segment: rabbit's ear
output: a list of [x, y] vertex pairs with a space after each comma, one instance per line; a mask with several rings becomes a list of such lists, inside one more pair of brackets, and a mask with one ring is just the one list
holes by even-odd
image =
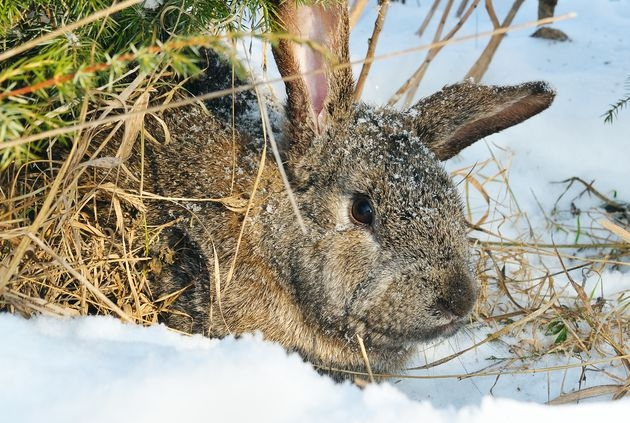
[[287, 94], [287, 116], [289, 121], [290, 139], [293, 145], [289, 146], [291, 153], [302, 151], [306, 148], [315, 135], [324, 132], [331, 119], [346, 117], [352, 105], [353, 80], [350, 66], [336, 66], [349, 63], [348, 43], [349, 39], [348, 12], [346, 2], [331, 1], [325, 5], [315, 4], [308, 6], [300, 4], [295, 0], [275, 0], [275, 23], [284, 34], [273, 48], [274, 57], [281, 75], [287, 79], [285, 83]]
[[556, 93], [545, 82], [531, 82], [515, 86], [485, 86], [466, 82], [447, 87], [427, 98], [422, 100], [405, 113], [415, 131], [440, 160], [445, 160], [455, 155], [464, 148], [484, 137], [519, 123], [535, 115], [549, 107]]

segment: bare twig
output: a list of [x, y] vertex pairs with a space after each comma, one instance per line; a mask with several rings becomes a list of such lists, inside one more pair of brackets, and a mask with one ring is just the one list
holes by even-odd
[[[479, 82], [487, 70], [494, 55], [505, 35], [505, 32], [492, 36], [486, 48], [475, 63], [468, 72], [465, 79], [472, 79]], [[501, 27], [505, 28], [510, 26], [517, 12], [525, 1], [523, 0], [515, 0]]]
[[[437, 41], [441, 35], [442, 23], [436, 32], [436, 36], [433, 45], [435, 46], [428, 52], [424, 61], [416, 71], [397, 91], [390, 99], [387, 104], [391, 106], [397, 103], [404, 93], [406, 92], [405, 102], [404, 106], [409, 107], [423, 77], [427, 70], [429, 65], [445, 45], [449, 43], [455, 35], [468, 19], [481, 0], [475, 0], [468, 9], [456, 25], [438, 42]], [[441, 20], [445, 20], [452, 5], [452, 0], [450, 0]]]
[[493, 4], [492, 0], [486, 0], [485, 3], [485, 7], [488, 15], [492, 23], [493, 27], [493, 28], [497, 29], [501, 26], [493, 6]]
[[[392, 97], [388, 102], [388, 105], [392, 105], [396, 103], [405, 92], [407, 92], [406, 102], [410, 103], [409, 98], [413, 96], [417, 90], [420, 82], [426, 71], [429, 65], [442, 48], [443, 47], [434, 47], [428, 51], [424, 61], [421, 65], [407, 81]], [[434, 45], [441, 37], [444, 26], [449, 13], [454, 1], [455, 0], [449, 0], [443, 12], [438, 26], [434, 35], [433, 41]]]
[[462, 0], [456, 12], [456, 17], [459, 18], [461, 17], [464, 11], [465, 10], [469, 0]]
[[442, 0], [434, 0], [434, 2], [420, 27], [416, 32], [417, 36], [422, 36], [426, 28], [433, 17], [437, 8], [441, 1]]
[[387, 11], [389, 6], [390, 0], [379, 0], [379, 11], [375, 23], [372, 35], [369, 40], [368, 49], [366, 55], [366, 59], [361, 70], [359, 78], [358, 78], [354, 93], [354, 97], [357, 102], [360, 99], [362, 95], [363, 88], [372, 64], [379, 36], [381, 32]]
[[356, 0], [353, 4], [349, 14], [349, 24], [350, 28], [354, 27], [360, 18], [361, 15], [367, 4], [368, 0]]

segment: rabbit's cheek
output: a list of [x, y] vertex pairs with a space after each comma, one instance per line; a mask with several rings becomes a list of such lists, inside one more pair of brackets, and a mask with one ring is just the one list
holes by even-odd
[[[451, 270], [429, 270], [418, 268], [412, 268], [404, 273], [398, 273], [394, 276], [376, 278], [381, 284], [374, 284], [363, 292], [360, 299], [354, 305], [352, 317], [358, 321], [354, 327], [365, 332], [362, 336], [375, 346], [400, 346], [431, 339], [440, 336], [447, 336], [455, 332], [474, 304], [476, 293], [472, 280], [466, 269], [461, 271]], [[453, 264], [452, 269], [458, 269], [457, 265]]]
[[352, 299], [357, 297], [357, 291], [366, 290], [365, 283], [379, 253], [379, 247], [374, 241], [372, 235], [365, 228], [356, 228], [337, 235], [335, 241], [326, 253], [325, 280], [330, 295], [334, 295], [342, 304], [343, 309], [350, 307]]

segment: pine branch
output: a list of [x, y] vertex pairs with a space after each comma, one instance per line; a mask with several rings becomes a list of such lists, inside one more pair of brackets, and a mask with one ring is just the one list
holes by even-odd
[[604, 117], [604, 122], [607, 123], [612, 124], [615, 118], [616, 119], [619, 112], [620, 111], [625, 108], [630, 104], [630, 75], [625, 83], [626, 87], [626, 94], [614, 104], [611, 105], [610, 109], [605, 112], [602, 116]]
[[270, 0], [120, 0], [116, 2], [109, 0], [0, 0], [0, 114], [0, 170], [12, 163], [21, 164], [29, 160], [50, 142], [72, 143], [71, 133], [54, 139], [10, 147], [12, 140], [58, 128], [68, 127], [76, 124], [84, 97], [92, 101], [93, 87], [105, 87], [104, 91], [120, 90], [113, 84], [129, 72], [137, 72], [136, 68], [158, 74], [167, 69], [186, 78], [194, 73], [197, 48], [208, 44], [215, 34], [252, 31], [263, 32], [269, 28]]

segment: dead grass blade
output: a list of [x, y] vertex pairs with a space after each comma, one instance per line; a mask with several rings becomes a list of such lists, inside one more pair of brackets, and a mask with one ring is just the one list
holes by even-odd
[[127, 322], [134, 322], [134, 320], [108, 298], [97, 288], [82, 275], [78, 272], [41, 240], [32, 234], [28, 233], [27, 235], [29, 239], [36, 243], [39, 247], [51, 256], [55, 262], [61, 266], [72, 275], [88, 289], [95, 296], [112, 311], [118, 315], [118, 317]]
[[548, 405], [559, 405], [572, 403], [576, 403], [582, 400], [605, 395], [615, 396], [624, 389], [623, 385], [601, 385], [599, 386], [591, 387], [563, 394], [547, 402]]
[[369, 378], [370, 383], [375, 383], [375, 379], [372, 371], [370, 363], [364, 343], [363, 339], [360, 335], [356, 334], [357, 339], [364, 362], [365, 363]]
[[613, 223], [608, 220], [603, 219], [598, 222], [602, 225], [601, 226], [613, 233], [619, 237], [627, 243], [630, 243], [630, 232]]
[[[217, 253], [214, 243], [212, 243], [213, 251], [214, 280], [215, 288], [216, 301], [218, 305], [219, 310], [219, 314], [223, 322], [228, 333], [232, 333], [232, 332], [224, 316], [222, 308], [222, 303], [221, 292], [222, 288], [221, 283], [221, 270]], [[209, 318], [212, 319], [212, 306], [213, 302], [211, 297], [209, 306], [210, 308]], [[226, 282], [230, 280], [228, 278]]]
[[[49, 217], [49, 213], [54, 202], [58, 200], [57, 195], [65, 179], [66, 174], [70, 168], [73, 161], [69, 159], [64, 161], [57, 175], [54, 180], [49, 193], [41, 206], [39, 211], [33, 222], [28, 229], [28, 234], [37, 234], [44, 221]], [[16, 249], [11, 260], [7, 266], [6, 271], [0, 274], [0, 293], [4, 290], [9, 281], [17, 269], [31, 241], [30, 237], [23, 237]], [[69, 156], [72, 157], [77, 154], [79, 143], [77, 142], [73, 144]]]
[[[129, 158], [138, 135], [143, 130], [144, 113], [137, 113], [132, 115], [124, 121], [124, 132], [121, 143], [115, 156], [123, 161]], [[150, 97], [150, 93], [145, 90], [135, 101], [131, 109], [134, 112], [139, 111], [141, 112], [146, 110], [148, 106]]]

